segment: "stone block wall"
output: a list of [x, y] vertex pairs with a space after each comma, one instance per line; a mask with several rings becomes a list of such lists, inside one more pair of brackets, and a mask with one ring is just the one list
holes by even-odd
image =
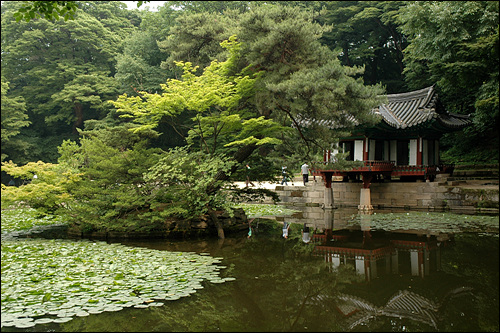
[[[375, 182], [370, 185], [371, 203], [374, 208], [393, 208], [439, 210], [445, 209], [474, 209], [482, 207], [498, 208], [499, 197], [498, 190], [474, 190], [451, 186], [444, 182], [435, 181], [431, 182]], [[319, 207], [323, 206], [325, 202], [325, 187], [322, 179], [315, 182], [311, 182], [305, 186], [276, 186], [275, 190], [284, 204], [289, 205]], [[357, 207], [360, 202], [361, 182], [332, 182], [333, 200], [333, 206]]]

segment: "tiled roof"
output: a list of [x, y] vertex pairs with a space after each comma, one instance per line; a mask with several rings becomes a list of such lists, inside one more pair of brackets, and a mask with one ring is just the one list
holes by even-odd
[[[472, 123], [469, 115], [463, 115], [446, 112], [439, 102], [433, 85], [426, 88], [406, 93], [392, 94], [387, 95], [388, 102], [379, 106], [378, 108], [373, 109], [373, 112], [381, 116], [384, 123], [396, 129], [406, 129], [435, 119], [443, 128], [447, 128], [451, 130], [462, 128]], [[330, 120], [314, 120], [315, 123], [333, 128], [341, 128], [342, 126]], [[300, 118], [299, 123], [303, 126], [307, 126], [311, 123], [310, 119]], [[358, 122], [350, 115], [345, 118], [350, 122], [358, 126]]]
[[451, 128], [460, 128], [467, 125], [471, 122], [468, 115], [453, 114], [440, 109], [437, 100], [437, 95], [433, 86], [406, 93], [395, 94], [387, 95], [388, 102], [378, 107], [374, 112], [378, 113], [383, 117], [383, 121], [394, 128], [403, 129], [411, 127], [428, 121], [434, 119], [438, 120], [443, 126]]

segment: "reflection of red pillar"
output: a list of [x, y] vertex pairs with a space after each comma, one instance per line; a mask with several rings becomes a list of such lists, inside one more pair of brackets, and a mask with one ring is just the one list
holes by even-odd
[[332, 239], [333, 238], [333, 234], [332, 229], [325, 229], [326, 241], [328, 241]]
[[371, 280], [371, 271], [370, 262], [370, 258], [371, 257], [367, 256], [364, 258], [365, 274], [365, 280], [368, 282], [372, 281]]
[[370, 231], [371, 230], [364, 230], [363, 233], [363, 238], [362, 245], [364, 246], [372, 242], [372, 237]]
[[423, 251], [424, 250], [420, 249], [418, 251], [418, 260], [419, 270], [419, 274], [423, 279], [425, 275], [424, 264], [424, 258]]

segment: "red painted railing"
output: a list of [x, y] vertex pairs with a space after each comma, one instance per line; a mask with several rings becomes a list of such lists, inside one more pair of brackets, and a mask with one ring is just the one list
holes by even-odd
[[315, 246], [313, 253], [316, 254], [337, 254], [345, 256], [349, 258], [353, 258], [356, 256], [362, 256], [373, 259], [378, 259], [388, 254], [391, 254], [394, 250], [393, 245], [389, 245], [374, 249], [350, 248], [343, 247], [321, 246]]
[[383, 161], [369, 160], [363, 161], [364, 165], [347, 170], [339, 170], [331, 168], [328, 164], [328, 162], [318, 162], [312, 163], [312, 174], [320, 177], [322, 172], [327, 172], [332, 173], [333, 176], [346, 176], [349, 174], [366, 172], [391, 174], [389, 176], [417, 176], [432, 177], [439, 173], [449, 173], [453, 171], [453, 166], [451, 165], [428, 166], [422, 165], [395, 165], [395, 161]]

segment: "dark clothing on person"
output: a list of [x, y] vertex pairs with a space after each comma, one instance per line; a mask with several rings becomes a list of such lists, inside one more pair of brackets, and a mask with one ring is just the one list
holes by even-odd
[[285, 182], [285, 184], [288, 185], [287, 181], [288, 179], [287, 167], [285, 166], [283, 166], [282, 169], [282, 178], [283, 176], [281, 184], [282, 186]]
[[302, 239], [304, 243], [309, 243], [310, 241], [310, 231], [309, 226], [308, 228], [305, 222], [304, 225], [302, 232]]

